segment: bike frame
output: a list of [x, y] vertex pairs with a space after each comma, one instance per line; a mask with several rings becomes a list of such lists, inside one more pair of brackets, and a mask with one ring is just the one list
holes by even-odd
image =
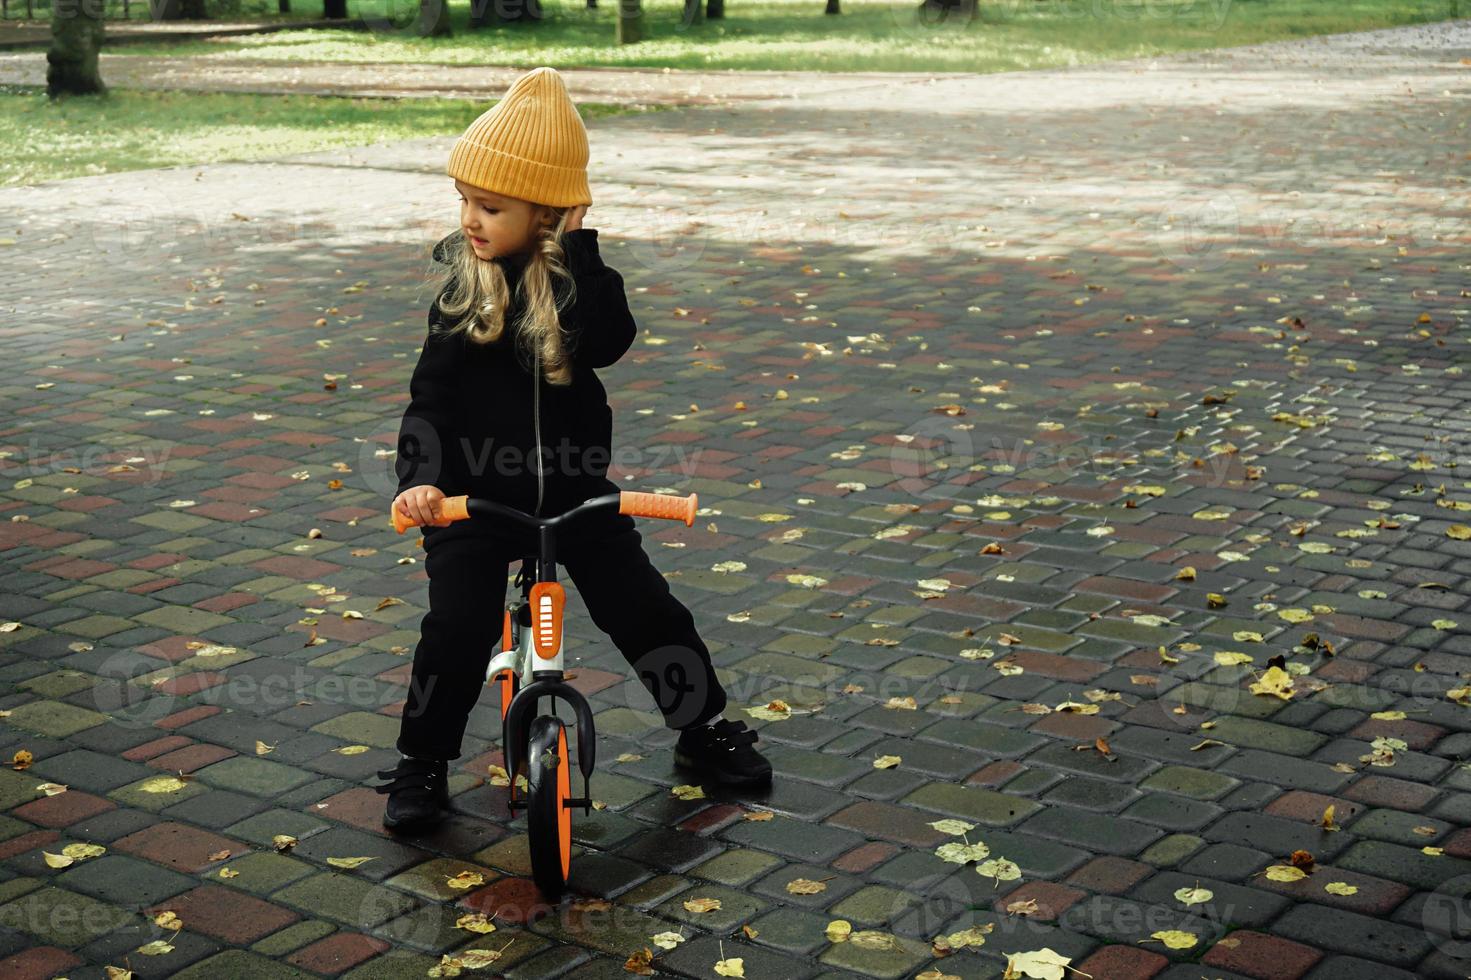
[[[524, 558], [516, 582], [522, 586], [521, 596], [508, 602], [503, 612], [502, 646], [487, 664], [486, 683], [501, 684], [502, 736], [504, 767], [509, 778], [508, 807], [513, 814], [529, 805], [516, 797], [516, 776], [526, 766], [531, 727], [541, 698], [567, 701], [575, 715], [578, 767], [583, 777], [583, 796], [564, 799], [564, 807], [582, 806], [586, 815], [591, 813], [592, 800], [588, 786], [595, 759], [595, 733], [592, 711], [583, 695], [566, 683], [563, 670], [563, 616], [566, 595], [556, 578], [556, 544], [558, 531], [593, 510], [616, 509], [620, 514], [678, 520], [691, 527], [698, 507], [696, 494], [680, 497], [633, 491], [619, 491], [591, 498], [560, 515], [548, 518], [531, 515], [488, 499], [463, 496], [444, 498], [437, 516], [449, 521], [471, 518], [508, 520], [537, 532], [538, 554]], [[395, 509], [391, 513], [394, 529], [401, 534], [414, 523]]]

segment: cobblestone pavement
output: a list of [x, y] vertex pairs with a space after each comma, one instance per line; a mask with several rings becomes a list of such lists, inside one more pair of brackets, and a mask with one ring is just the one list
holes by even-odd
[[[696, 107], [593, 121], [594, 225], [627, 281], [642, 337], [604, 377], [615, 407], [615, 470], [630, 486], [700, 493], [696, 526], [645, 524], [646, 545], [697, 618], [740, 710], [782, 699], [791, 717], [756, 720], [779, 774], [770, 794], [683, 800], [651, 702], [572, 600], [570, 660], [598, 715], [600, 811], [575, 819], [574, 901], [549, 911], [529, 886], [522, 824], [505, 818], [493, 695], [476, 712], [452, 781], [456, 816], [432, 836], [385, 835], [369, 775], [388, 764], [426, 589], [417, 541], [386, 530], [392, 444], [432, 287], [427, 247], [456, 220], [442, 139], [273, 161], [99, 176], [0, 191], [5, 356], [0, 608], [3, 758], [0, 778], [0, 976], [98, 978], [109, 964], [143, 977], [424, 977], [446, 954], [501, 953], [473, 975], [625, 977], [624, 961], [647, 945], [659, 975], [713, 977], [716, 960], [741, 958], [746, 977], [999, 977], [1010, 954], [1051, 948], [1092, 978], [1461, 978], [1470, 973], [1471, 771], [1467, 338], [1467, 32], [1463, 25], [1049, 72], [859, 86], [731, 108]], [[489, 935], [463, 928], [475, 911], [494, 918]], [[685, 939], [666, 953], [650, 937], [669, 930]]]

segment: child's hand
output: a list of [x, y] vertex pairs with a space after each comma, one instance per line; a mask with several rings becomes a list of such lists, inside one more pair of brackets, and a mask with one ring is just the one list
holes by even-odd
[[582, 220], [588, 209], [588, 205], [576, 205], [568, 213], [566, 223], [564, 227], [564, 232], [578, 230], [582, 228]]
[[410, 488], [399, 494], [395, 501], [394, 506], [397, 511], [413, 521], [418, 526], [431, 525], [437, 527], [446, 527], [452, 522], [447, 519], [436, 519], [445, 496], [438, 488], [427, 484]]

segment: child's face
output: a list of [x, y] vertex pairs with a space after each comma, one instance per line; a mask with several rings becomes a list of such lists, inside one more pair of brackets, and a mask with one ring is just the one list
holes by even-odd
[[499, 256], [516, 255], [529, 251], [535, 244], [537, 227], [541, 224], [550, 224], [553, 216], [547, 208], [522, 199], [504, 196], [455, 179], [455, 186], [460, 195], [461, 207], [460, 222], [467, 239], [478, 259], [489, 260]]

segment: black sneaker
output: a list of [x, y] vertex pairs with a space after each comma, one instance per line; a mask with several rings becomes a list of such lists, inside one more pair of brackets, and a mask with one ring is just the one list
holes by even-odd
[[435, 825], [443, 819], [449, 806], [447, 786], [447, 761], [403, 757], [395, 768], [376, 773], [380, 779], [391, 780], [387, 784], [375, 787], [376, 792], [389, 794], [382, 823], [389, 829], [415, 829]]
[[743, 722], [722, 719], [713, 724], [682, 730], [674, 749], [674, 761], [680, 766], [698, 770], [724, 784], [748, 785], [771, 782], [771, 763], [753, 747], [759, 736]]

